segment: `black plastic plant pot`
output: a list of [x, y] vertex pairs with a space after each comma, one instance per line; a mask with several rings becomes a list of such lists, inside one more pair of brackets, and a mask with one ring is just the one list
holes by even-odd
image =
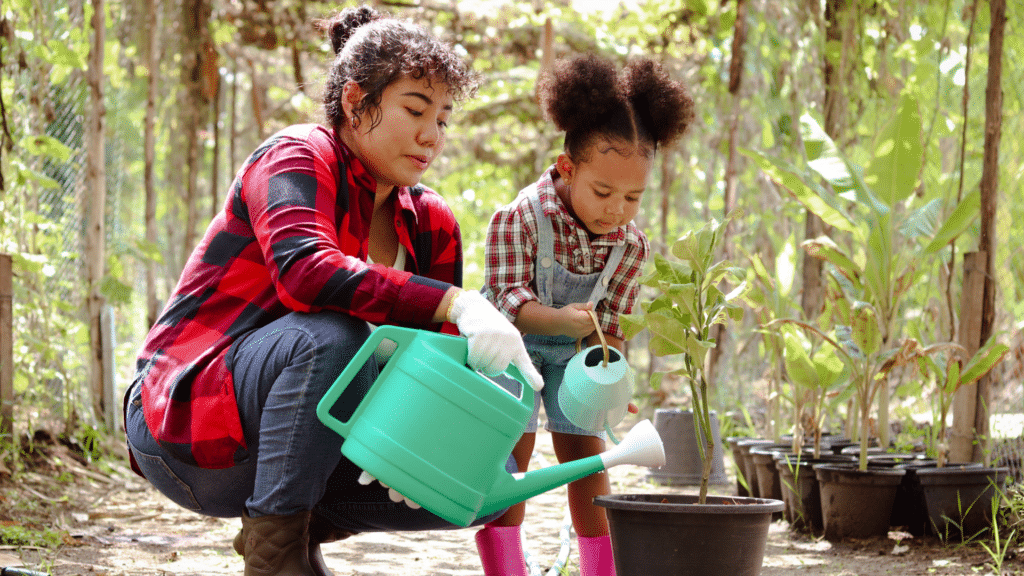
[[784, 504], [778, 500], [724, 496], [708, 496], [705, 504], [699, 504], [697, 495], [663, 494], [625, 494], [595, 497], [594, 503], [605, 508], [608, 516], [616, 572], [620, 576], [757, 576], [761, 571], [772, 515], [782, 511]]
[[864, 538], [887, 535], [889, 528], [889, 522], [896, 492], [907, 470], [899, 468], [871, 468], [861, 471], [855, 463], [847, 464], [820, 464], [813, 466], [819, 483], [821, 505], [825, 539], [832, 542], [848, 538]]
[[786, 518], [793, 530], [811, 533], [820, 537], [824, 530], [821, 508], [819, 484], [813, 469], [813, 465], [827, 463], [852, 463], [855, 457], [846, 455], [823, 454], [818, 458], [802, 454], [777, 453], [775, 464], [779, 473], [783, 500], [786, 505]]
[[968, 539], [983, 533], [992, 525], [992, 500], [997, 497], [997, 490], [1004, 490], [1009, 468], [1005, 467], [993, 467], [948, 465], [941, 468], [920, 469], [916, 472], [924, 497], [930, 522], [937, 535], [944, 539]]
[[751, 495], [748, 488], [750, 484], [746, 477], [744, 458], [742, 451], [739, 445], [741, 441], [750, 439], [747, 437], [727, 437], [726, 442], [730, 445], [731, 452], [736, 470], [736, 485], [737, 495], [741, 497], [746, 497]]

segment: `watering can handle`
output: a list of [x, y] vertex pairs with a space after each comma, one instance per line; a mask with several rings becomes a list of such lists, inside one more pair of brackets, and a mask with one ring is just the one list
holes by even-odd
[[[609, 347], [595, 311], [591, 309], [592, 310], [588, 310], [590, 316], [594, 324], [603, 349], [603, 367], [607, 368], [609, 360]], [[576, 340], [576, 353], [580, 352], [582, 348], [582, 339]]]
[[352, 423], [358, 419], [378, 389], [378, 383], [383, 382], [387, 374], [393, 367], [393, 362], [386, 365], [348, 420], [341, 421], [330, 413], [331, 409], [357, 374], [376, 350], [382, 340], [393, 340], [398, 346], [397, 350], [409, 345], [416, 338], [417, 330], [393, 325], [382, 325], [375, 329], [325, 394], [317, 405], [317, 416], [325, 425], [344, 437], [348, 436]]

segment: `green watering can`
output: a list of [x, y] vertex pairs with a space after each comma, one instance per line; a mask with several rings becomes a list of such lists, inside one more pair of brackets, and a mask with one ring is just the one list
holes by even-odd
[[[533, 394], [520, 394], [519, 398], [466, 365], [468, 350], [466, 338], [384, 324], [375, 330], [318, 404], [317, 415], [324, 424], [345, 438], [341, 451], [350, 461], [425, 509], [454, 524], [466, 527], [478, 518], [609, 467], [626, 463], [658, 468], [666, 463], [662, 442], [649, 419], [637, 424], [618, 446], [602, 454], [521, 474], [509, 474], [504, 468], [509, 455], [522, 434], [533, 410]], [[385, 339], [398, 347], [348, 420], [340, 420], [329, 413], [355, 375]], [[506, 372], [521, 382], [526, 380], [513, 365]]]

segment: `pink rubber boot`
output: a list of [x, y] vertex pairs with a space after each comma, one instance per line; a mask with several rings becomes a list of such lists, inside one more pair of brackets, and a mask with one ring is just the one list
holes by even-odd
[[476, 543], [484, 571], [484, 576], [528, 576], [528, 571], [525, 561], [520, 534], [520, 526], [512, 526], [508, 527], [485, 525], [485, 527], [477, 532], [475, 536]]
[[616, 576], [610, 539], [609, 535], [593, 537], [578, 537], [580, 565], [580, 576]]

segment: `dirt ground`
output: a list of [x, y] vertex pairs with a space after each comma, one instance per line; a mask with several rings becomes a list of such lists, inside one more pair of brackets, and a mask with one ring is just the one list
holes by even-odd
[[[56, 442], [41, 452], [39, 467], [19, 473], [17, 485], [0, 469], [0, 534], [18, 527], [60, 535], [62, 546], [0, 545], [0, 568], [17, 566], [53, 575], [241, 575], [244, 565], [229, 545], [240, 524], [238, 520], [210, 519], [181, 509], [156, 492], [120, 462], [99, 466], [87, 463], [74, 451]], [[964, 575], [993, 574], [990, 555], [979, 544], [955, 545], [893, 533], [887, 538], [834, 544], [792, 533], [783, 520], [772, 524], [761, 574], [765, 576], [798, 575], [817, 576]], [[472, 529], [433, 532], [366, 534], [322, 546], [326, 562], [337, 576], [446, 575], [481, 575]], [[524, 530], [525, 548], [545, 573], [560, 554], [560, 534], [566, 515], [565, 488], [550, 491], [531, 500]], [[622, 465], [610, 471], [614, 493], [676, 493], [696, 490], [652, 485], [646, 479], [646, 469]], [[534, 468], [555, 463], [549, 434], [539, 433]], [[1024, 574], [1024, 562], [1015, 546], [1003, 567], [1003, 574]], [[578, 574], [574, 543], [567, 570], [569, 576]]]

